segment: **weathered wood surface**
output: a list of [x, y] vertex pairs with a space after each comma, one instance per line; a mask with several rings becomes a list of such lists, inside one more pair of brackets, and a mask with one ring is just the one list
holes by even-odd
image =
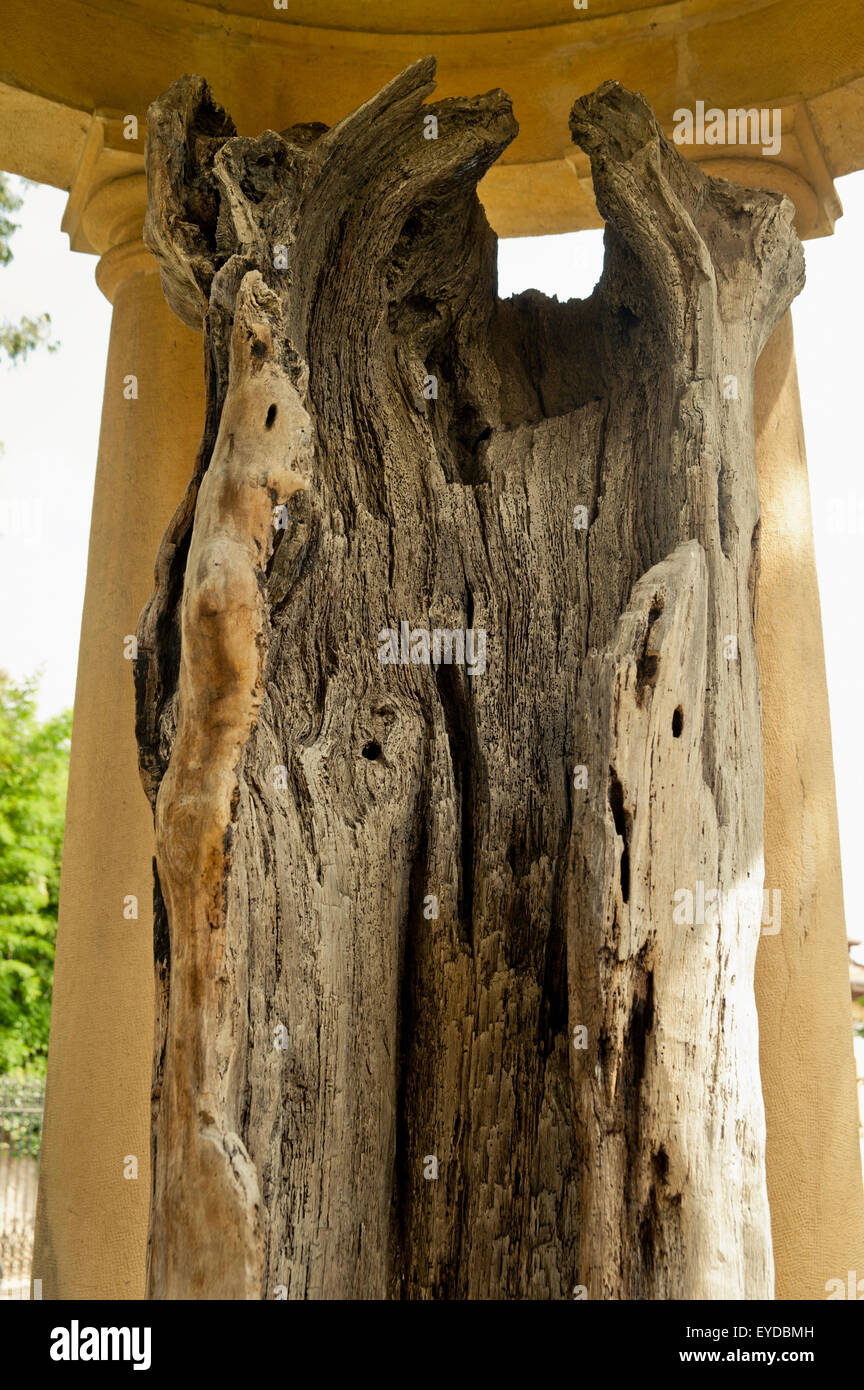
[[[608, 222], [605, 273], [590, 300], [560, 304], [534, 292], [497, 300], [494, 241], [474, 188], [517, 129], [504, 94], [431, 103], [433, 60], [416, 64], [343, 122], [241, 139], [200, 78], [182, 78], [149, 112], [147, 233], [171, 307], [204, 333], [209, 415], [193, 477], [157, 558], [156, 589], [139, 627], [138, 730], [142, 775], [157, 816], [157, 1023], [149, 1290], [152, 1297], [566, 1298], [581, 1284], [592, 1298], [770, 1297], [772, 1270], [752, 982], [759, 904], [688, 927], [672, 919], [678, 890], [762, 888], [762, 783], [758, 678], [753, 631], [759, 529], [752, 432], [752, 372], [762, 343], [804, 280], [789, 201], [705, 178], [665, 141], [643, 99], [611, 82], [573, 107], [572, 136], [591, 156], [598, 202]], [[381, 663], [382, 632], [407, 623], [422, 659], [421, 628], [485, 632], [485, 665]]]

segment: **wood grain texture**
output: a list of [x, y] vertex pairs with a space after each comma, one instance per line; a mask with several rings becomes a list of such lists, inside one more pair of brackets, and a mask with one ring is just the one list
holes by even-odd
[[[760, 346], [804, 278], [788, 201], [705, 178], [665, 141], [643, 99], [611, 82], [574, 105], [572, 136], [591, 156], [598, 202], [607, 220], [605, 273], [590, 300], [559, 304], [531, 291], [503, 303], [496, 297], [495, 246], [474, 187], [517, 130], [505, 95], [428, 103], [435, 63], [424, 59], [341, 123], [239, 138], [199, 77], [180, 79], [150, 114], [148, 233], [171, 305], [204, 332], [209, 417], [191, 483], [157, 557], [156, 590], [139, 626], [138, 731], [142, 776], [157, 812], [157, 1014], [150, 1284], [151, 1297], [498, 1298], [650, 1297], [770, 1297], [772, 1273], [752, 981], [759, 908], [688, 930], [672, 921], [679, 888], [761, 886], [762, 785], [758, 678], [753, 637], [758, 521], [752, 438], [752, 372]], [[422, 630], [485, 633], [485, 667], [423, 660]], [[406, 623], [418, 659], [381, 663], [381, 635]], [[247, 394], [258, 351], [266, 362], [267, 389]], [[264, 539], [264, 496], [287, 524]], [[738, 378], [738, 400], [723, 399], [727, 375]], [[225, 560], [213, 603], [213, 557]]]

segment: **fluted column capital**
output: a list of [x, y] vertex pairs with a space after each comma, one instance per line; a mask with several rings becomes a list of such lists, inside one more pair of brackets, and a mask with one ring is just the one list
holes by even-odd
[[131, 275], [158, 272], [156, 261], [145, 246], [142, 237], [147, 195], [143, 153], [144, 133], [134, 116], [97, 110], [92, 116], [83, 151], [70, 191], [62, 226], [67, 233], [73, 250], [101, 256], [96, 271], [97, 284], [112, 304], [119, 285]]

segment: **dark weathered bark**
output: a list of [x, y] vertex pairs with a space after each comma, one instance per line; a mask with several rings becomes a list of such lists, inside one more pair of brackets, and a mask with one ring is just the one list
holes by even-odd
[[[705, 178], [665, 141], [643, 100], [611, 82], [573, 108], [572, 136], [591, 156], [598, 202], [608, 222], [605, 274], [591, 299], [561, 305], [534, 292], [497, 300], [494, 243], [474, 187], [517, 130], [504, 94], [426, 105], [435, 64], [426, 59], [330, 131], [316, 125], [240, 139], [200, 78], [183, 78], [150, 110], [148, 233], [172, 308], [204, 333], [209, 415], [193, 479], [158, 556], [156, 592], [141, 621], [137, 681], [142, 775], [156, 812], [158, 989], [150, 1287], [154, 1297], [479, 1298], [645, 1297], [768, 1297], [772, 1281], [752, 979], [760, 912], [746, 903], [713, 924], [675, 925], [676, 889], [762, 887], [759, 678], [752, 634], [759, 524], [752, 437], [752, 374], [761, 345], [804, 278], [788, 201]], [[409, 628], [485, 631], [486, 671], [453, 663], [381, 664], [381, 631]]]

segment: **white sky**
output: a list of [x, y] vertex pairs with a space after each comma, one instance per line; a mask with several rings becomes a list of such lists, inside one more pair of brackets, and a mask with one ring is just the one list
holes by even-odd
[[[20, 214], [12, 265], [0, 271], [0, 316], [12, 318], [49, 311], [61, 349], [52, 356], [41, 350], [18, 367], [0, 366], [0, 631], [0, 666], [18, 679], [43, 667], [40, 711], [44, 717], [72, 703], [86, 567], [88, 533], [111, 308], [94, 284], [94, 258], [71, 253], [60, 227], [66, 195], [47, 187], [30, 187]], [[860, 327], [864, 320], [864, 267], [859, 256], [864, 234], [864, 172], [836, 181], [845, 212], [832, 237], [805, 243], [808, 284], [792, 309], [807, 443], [835, 754], [848, 927], [852, 938], [864, 936], [852, 887], [862, 829], [861, 785], [864, 772], [860, 711], [864, 694], [864, 646], [860, 598], [864, 544], [864, 485], [858, 480], [862, 464]], [[585, 232], [566, 236], [504, 241], [499, 248], [500, 292], [505, 296], [532, 286], [563, 299], [589, 294], [600, 272], [603, 233]]]

